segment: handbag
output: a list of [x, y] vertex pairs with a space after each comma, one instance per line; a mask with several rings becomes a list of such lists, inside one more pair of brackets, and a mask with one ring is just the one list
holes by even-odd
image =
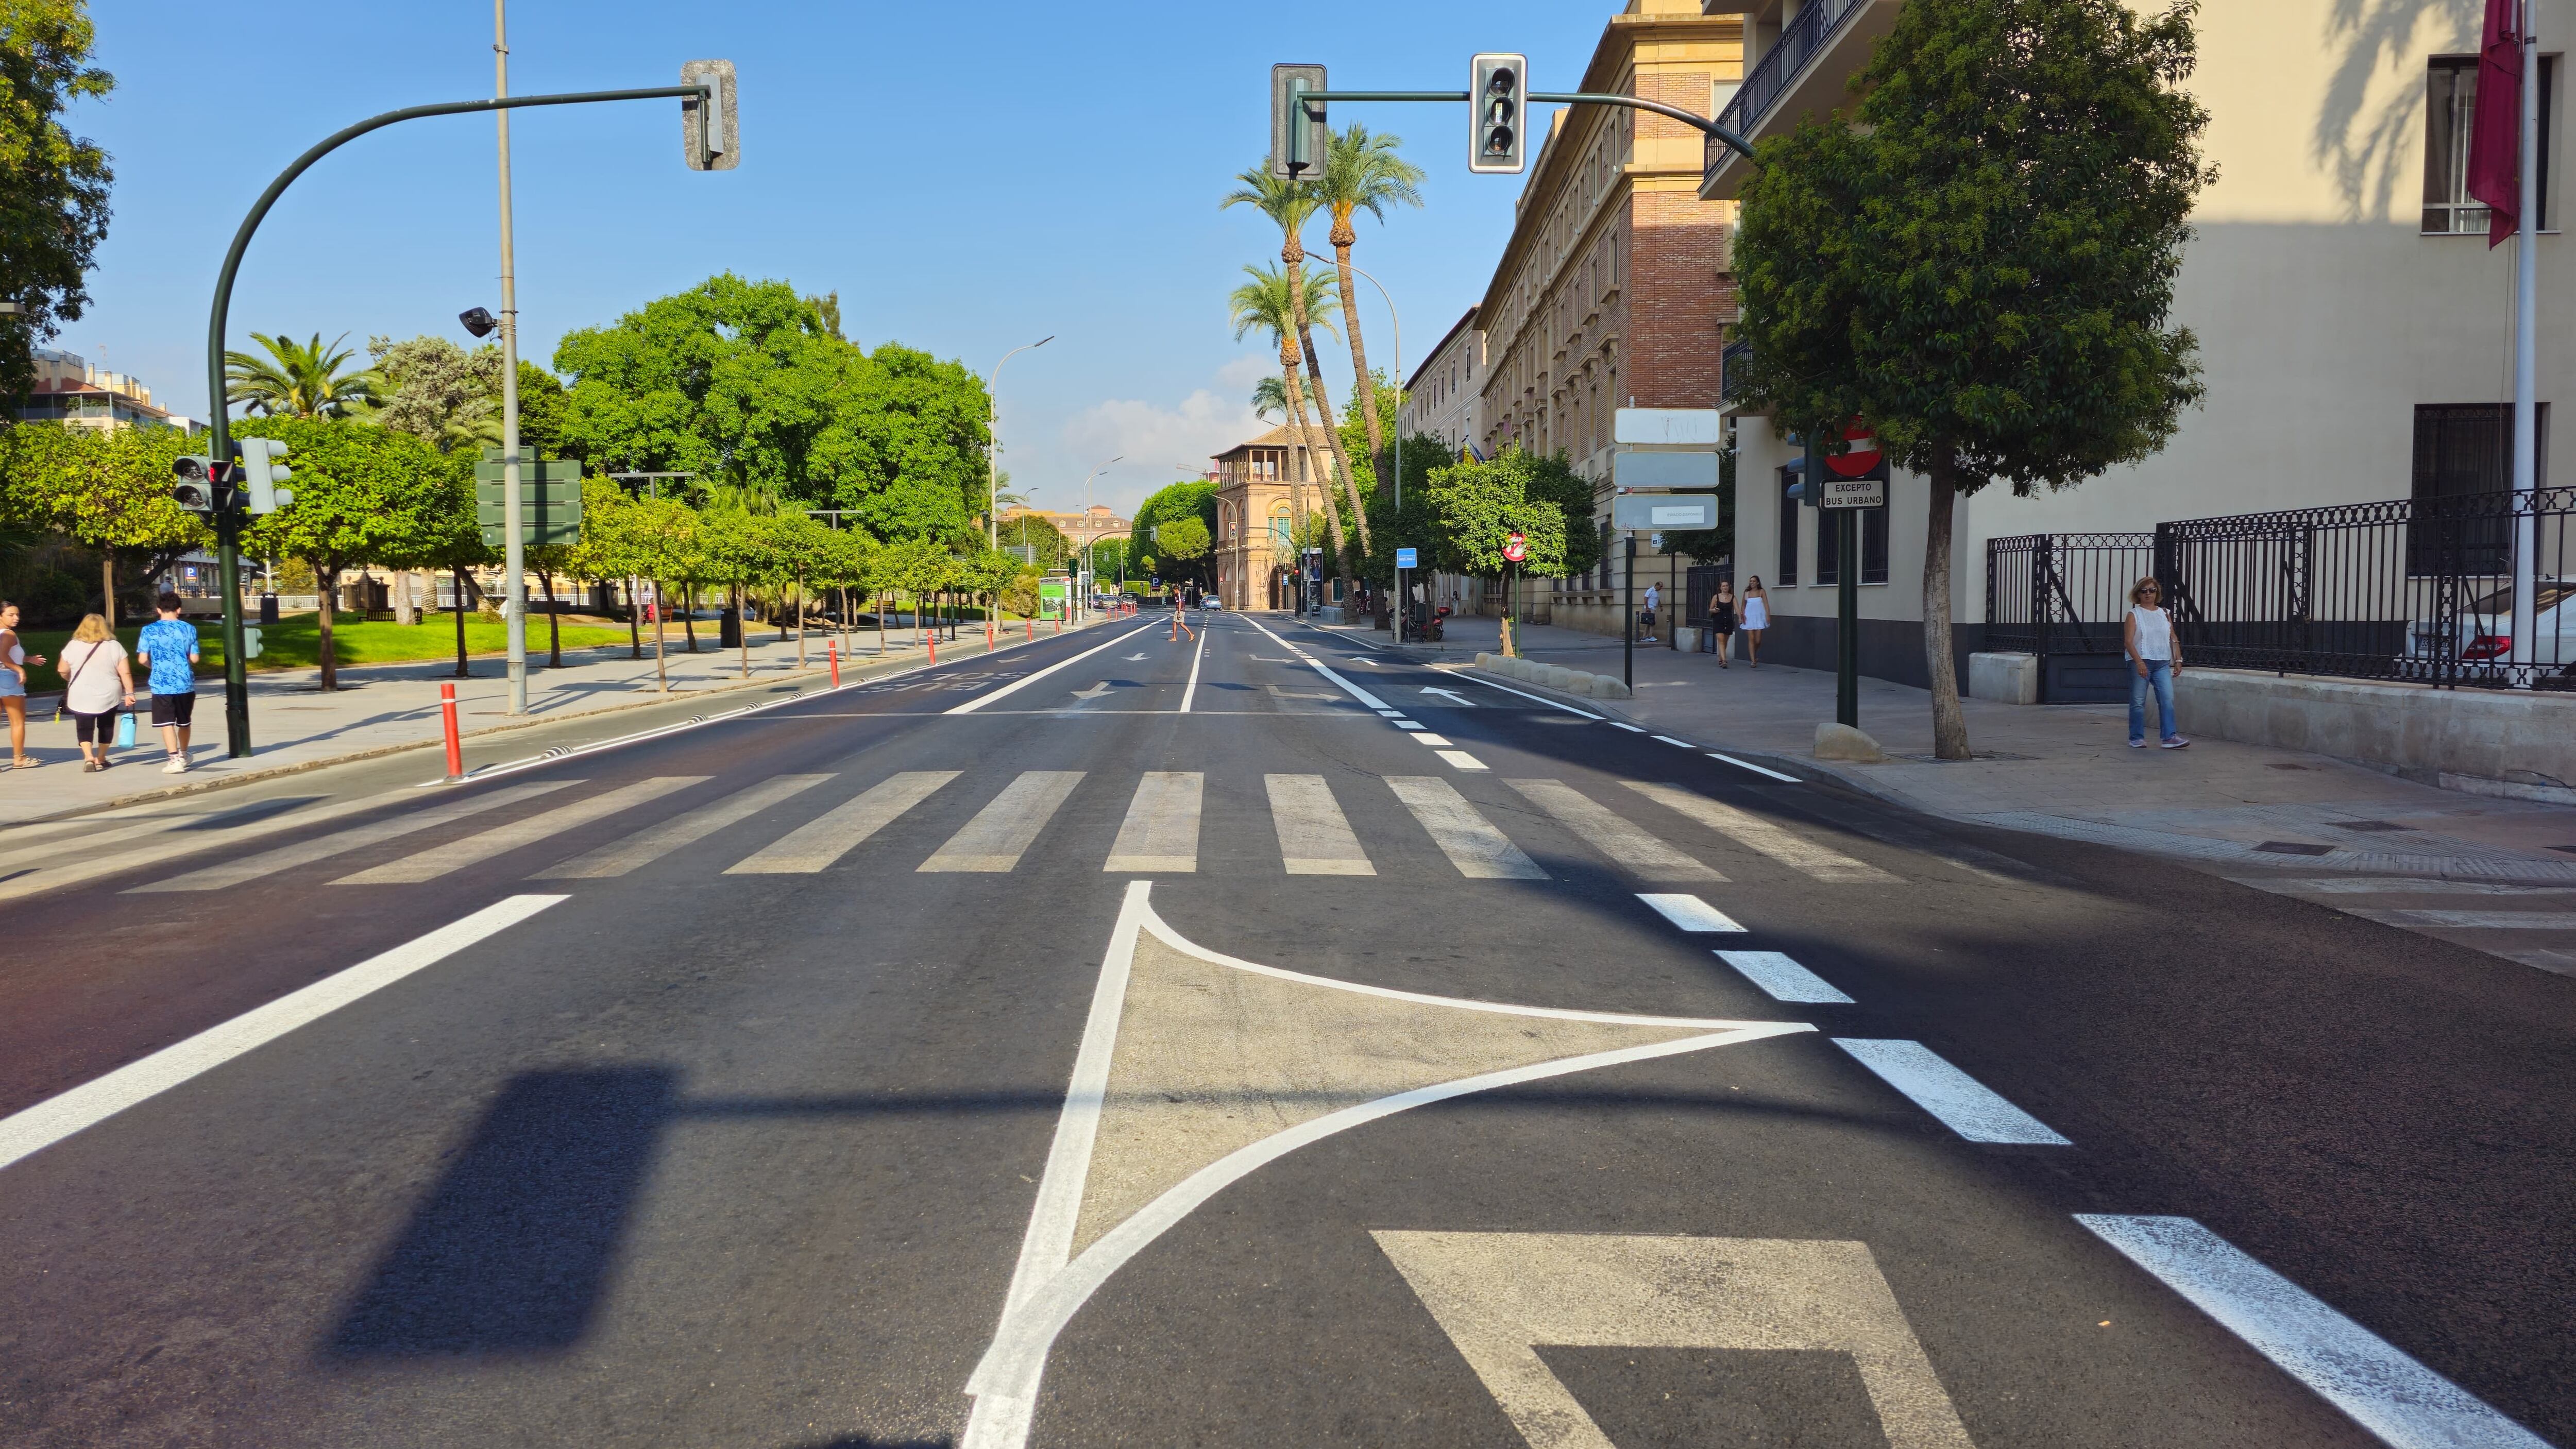
[[60, 723], [66, 708], [69, 695], [78, 678], [85, 672], [88, 666], [98, 655], [101, 646], [93, 644], [80, 665], [75, 667], [73, 675], [66, 680], [62, 695], [58, 698], [57, 707], [53, 717], [53, 722]]

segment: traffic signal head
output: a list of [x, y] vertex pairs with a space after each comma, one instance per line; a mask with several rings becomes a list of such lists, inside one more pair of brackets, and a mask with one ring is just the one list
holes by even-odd
[[255, 515], [270, 513], [294, 500], [291, 490], [280, 486], [292, 477], [291, 471], [277, 460], [291, 450], [287, 444], [278, 440], [253, 437], [239, 440], [243, 481], [248, 493], [249, 511]]
[[1481, 53], [1472, 57], [1470, 99], [1472, 121], [1470, 171], [1517, 174], [1523, 171], [1527, 64], [1523, 54]]
[[205, 455], [186, 455], [173, 460], [174, 485], [171, 493], [175, 500], [187, 511], [208, 515], [213, 512], [215, 488], [213, 458]]
[[1320, 65], [1274, 64], [1271, 76], [1271, 141], [1267, 165], [1271, 175], [1291, 180], [1310, 179], [1321, 172], [1329, 142], [1325, 103], [1302, 101], [1302, 94], [1326, 91], [1326, 68]]
[[709, 91], [704, 97], [682, 97], [683, 145], [685, 163], [693, 170], [735, 169], [739, 163], [735, 68], [730, 60], [696, 60], [683, 63], [681, 85], [704, 85]]

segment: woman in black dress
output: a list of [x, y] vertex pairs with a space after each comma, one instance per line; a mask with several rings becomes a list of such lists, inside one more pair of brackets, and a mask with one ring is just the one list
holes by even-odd
[[1734, 634], [1737, 627], [1736, 608], [1731, 581], [1720, 580], [1710, 607], [1710, 620], [1712, 628], [1717, 637], [1716, 648], [1721, 668], [1727, 668]]

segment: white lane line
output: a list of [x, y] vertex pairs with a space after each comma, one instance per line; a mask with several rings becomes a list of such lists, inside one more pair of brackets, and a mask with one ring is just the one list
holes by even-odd
[[1438, 748], [1452, 748], [1453, 742], [1436, 733], [1425, 730], [1407, 736], [1424, 744]]
[[1320, 662], [1306, 655], [1295, 646], [1289, 644], [1256, 620], [1248, 620], [1254, 627], [1280, 645], [1364, 705], [1382, 713], [1388, 709], [1385, 702]]
[[1145, 772], [1142, 777], [1103, 868], [1104, 873], [1195, 873], [1205, 774], [1198, 772]]
[[1543, 778], [1507, 779], [1503, 781], [1619, 867], [1641, 879], [1656, 882], [1724, 882], [1726, 877], [1558, 780]]
[[443, 842], [439, 845], [334, 880], [333, 885], [369, 885], [425, 882], [502, 854], [541, 841], [703, 782], [712, 777], [695, 775], [649, 778], [472, 835]]
[[1390, 720], [1400, 729], [1408, 731], [1424, 731], [1427, 727], [1413, 721], [1401, 719]]
[[1287, 875], [1375, 876], [1376, 872], [1322, 775], [1267, 774], [1264, 782]]
[[1389, 708], [1380, 707], [1376, 712], [1386, 718], [1393, 719], [1399, 717], [1400, 711]]
[[1655, 740], [1686, 749], [1697, 749], [1698, 747], [1688, 742], [1668, 736], [1658, 734], [1652, 736]]
[[596, 879], [620, 877], [700, 839], [834, 777], [822, 774], [782, 775], [532, 875], [531, 879]]
[[1719, 951], [1714, 954], [1774, 999], [1783, 1002], [1818, 1004], [1853, 1004], [1853, 1000], [1784, 953], [1769, 951]]
[[1640, 893], [1637, 897], [1681, 930], [1694, 933], [1742, 933], [1747, 929], [1696, 895], [1684, 893]]
[[2399, 909], [2346, 907], [2346, 913], [2389, 925], [2441, 929], [2511, 929], [2576, 930], [2576, 913], [2448, 910], [2442, 909]]
[[1713, 751], [1706, 751], [1708, 757], [1784, 783], [1804, 783], [1800, 778], [1748, 762], [1729, 755]]
[[1191, 712], [1196, 687], [1199, 681], [1207, 640], [1207, 632], [1203, 629], [1194, 652], [1190, 674], [1178, 712], [1185, 714]]
[[1617, 721], [1609, 721], [1613, 727], [1627, 732], [1640, 733], [1647, 733], [1648, 731], [1642, 727]]
[[1600, 721], [1603, 717], [1548, 698], [1504, 686], [1476, 672], [1468, 671], [1453, 672], [1453, 677], [1465, 679], [1501, 692], [1542, 704], [1589, 720]]
[[192, 892], [230, 888], [267, 875], [318, 861], [356, 848], [449, 823], [459, 819], [578, 784], [578, 779], [510, 786], [485, 795], [434, 807], [363, 827], [335, 832], [293, 845], [232, 859], [173, 877], [129, 888], [125, 893]]
[[1022, 773], [916, 869], [918, 873], [1003, 873], [1011, 870], [1083, 777], [1084, 771], [1031, 771]]
[[560, 895], [519, 895], [508, 898], [56, 1096], [0, 1120], [0, 1169], [408, 976], [568, 898]]
[[1461, 770], [1482, 771], [1488, 768], [1483, 762], [1465, 751], [1453, 749], [1439, 749], [1434, 752], [1446, 763]]
[[2543, 1440], [2196, 1222], [2186, 1217], [2077, 1214], [2074, 1219], [2394, 1449], [2549, 1449]]
[[1887, 1083], [1970, 1142], [2032, 1145], [2072, 1145], [2066, 1139], [1921, 1044], [1911, 1040], [1831, 1038], [1834, 1043]]
[[2232, 883], [2278, 892], [2331, 894], [2461, 894], [2518, 897], [2550, 897], [2576, 895], [2576, 887], [2553, 887], [2440, 879], [2392, 878], [2295, 878], [2227, 877]]
[[1901, 879], [1879, 868], [1809, 840], [1765, 818], [1678, 786], [1653, 782], [1623, 781], [1628, 787], [1718, 833], [1820, 881], [1839, 882], [1901, 883]]
[[1153, 626], [1147, 625], [1031, 673], [943, 712], [952, 715], [972, 713], [1044, 678], [1149, 631]]
[[1424, 777], [1388, 777], [1386, 783], [1462, 875], [1475, 879], [1547, 880], [1547, 874], [1441, 776]]
[[826, 869], [851, 850], [960, 775], [960, 771], [899, 772], [781, 838], [727, 869], [726, 874], [816, 873]]

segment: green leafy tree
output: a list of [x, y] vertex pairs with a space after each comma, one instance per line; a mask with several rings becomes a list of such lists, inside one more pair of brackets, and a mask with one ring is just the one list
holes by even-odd
[[426, 547], [453, 538], [457, 518], [472, 516], [471, 493], [455, 466], [420, 439], [404, 433], [346, 422], [321, 422], [281, 417], [244, 421], [237, 435], [278, 438], [290, 444], [294, 502], [259, 519], [244, 540], [253, 553], [297, 559], [312, 569], [320, 596], [319, 657], [322, 690], [338, 688], [333, 637], [336, 587], [343, 572], [364, 564], [421, 557]]
[[111, 74], [90, 64], [95, 33], [84, 0], [0, 0], [0, 127], [0, 296], [23, 309], [15, 318], [0, 318], [0, 397], [17, 398], [33, 385], [30, 343], [56, 337], [63, 322], [81, 319], [87, 304], [86, 279], [109, 226], [110, 157], [92, 141], [72, 135], [62, 118], [75, 101], [104, 99], [115, 86]]
[[933, 593], [948, 586], [955, 576], [956, 562], [944, 547], [927, 539], [913, 538], [890, 543], [879, 556], [879, 576], [887, 587], [911, 595], [914, 607], [915, 643], [920, 642], [925, 626], [923, 606]]
[[1161, 555], [1172, 562], [1197, 568], [1199, 561], [1208, 555], [1211, 545], [1211, 533], [1206, 524], [1195, 516], [1180, 518], [1157, 525], [1155, 544]]
[[[1356, 278], [1351, 261], [1357, 211], [1366, 210], [1383, 224], [1387, 205], [1423, 205], [1419, 187], [1426, 173], [1400, 156], [1400, 137], [1370, 133], [1364, 125], [1356, 123], [1330, 137], [1325, 163], [1315, 181], [1317, 193], [1332, 222], [1328, 241], [1334, 247], [1341, 297], [1356, 299]], [[1383, 421], [1376, 397], [1376, 382], [1369, 365], [1355, 301], [1343, 314], [1355, 378], [1354, 393], [1365, 424], [1366, 454], [1381, 471], [1387, 470], [1384, 440], [1395, 432], [1391, 423]]]
[[1212, 540], [1216, 535], [1216, 524], [1218, 484], [1208, 480], [1186, 480], [1168, 485], [1147, 498], [1132, 517], [1131, 536], [1140, 555], [1136, 568], [1151, 574], [1158, 566], [1176, 578], [1184, 571], [1175, 567], [1176, 559], [1157, 542], [1157, 531], [1165, 524], [1185, 518], [1197, 520]]
[[539, 459], [588, 462], [586, 451], [565, 436], [570, 414], [570, 395], [559, 377], [525, 358], [519, 361], [518, 382], [521, 445], [524, 451]]
[[[688, 584], [708, 574], [700, 515], [679, 498], [634, 498], [602, 515], [604, 526], [596, 537], [604, 557], [626, 574], [652, 582], [657, 605], [655, 612], [655, 658], [659, 688], [668, 691], [666, 630], [671, 599], [682, 594]], [[585, 532], [590, 533], [593, 521], [585, 491]]]
[[502, 434], [498, 396], [502, 363], [498, 346], [485, 346], [470, 352], [449, 339], [424, 334], [399, 343], [383, 335], [370, 338], [368, 349], [377, 381], [365, 406], [354, 411], [364, 420], [418, 437], [443, 452], [498, 444]]
[[1024, 512], [1002, 521], [997, 530], [999, 546], [1010, 549], [1029, 549], [1029, 564], [1045, 571], [1061, 567], [1074, 551], [1069, 539], [1047, 519], [1031, 513]]
[[251, 414], [306, 420], [337, 419], [366, 411], [383, 381], [372, 371], [349, 369], [355, 352], [343, 346], [346, 335], [326, 346], [315, 333], [308, 342], [253, 332], [252, 336], [267, 356], [235, 351], [226, 352], [226, 404], [243, 406]]
[[[1283, 270], [1246, 265], [1243, 269], [1250, 280], [1236, 287], [1227, 298], [1234, 336], [1238, 339], [1253, 331], [1267, 332], [1278, 346], [1290, 422], [1304, 446], [1309, 464], [1320, 469], [1322, 459], [1338, 451], [1322, 446], [1306, 409], [1307, 387], [1302, 375], [1299, 291]], [[1296, 478], [1293, 464], [1287, 473], [1293, 530], [1302, 536], [1306, 521], [1305, 484]], [[1338, 521], [1329, 525], [1338, 550]], [[1329, 497], [1318, 484], [1318, 500], [1325, 503]]]
[[[1427, 567], [1438, 567], [1438, 515], [1433, 505], [1430, 482], [1432, 473], [1457, 461], [1444, 439], [1436, 435], [1419, 433], [1402, 438], [1403, 483], [1401, 489], [1373, 488], [1368, 497], [1378, 545], [1363, 562], [1363, 577], [1378, 588], [1393, 587], [1396, 548], [1414, 546]], [[1378, 394], [1384, 400], [1392, 390]]]
[[[1548, 494], [1540, 460], [1513, 447], [1491, 460], [1454, 463], [1431, 471], [1426, 491], [1433, 524], [1437, 565], [1443, 571], [1483, 578], [1562, 577], [1568, 573], [1569, 527], [1566, 507]], [[1512, 653], [1513, 591], [1505, 589], [1504, 653]], [[1523, 534], [1525, 558], [1514, 564], [1502, 552], [1513, 532]]]
[[987, 395], [982, 380], [954, 360], [942, 361], [920, 351], [889, 342], [864, 356], [855, 351], [831, 398], [831, 416], [813, 444], [813, 495], [834, 507], [849, 509], [878, 537], [960, 538], [974, 530], [987, 509]]
[[189, 449], [188, 435], [177, 429], [125, 429], [108, 432], [51, 423], [31, 423], [0, 430], [0, 509], [9, 521], [31, 531], [59, 533], [97, 552], [101, 563], [102, 611], [113, 625], [117, 617], [119, 559], [134, 565], [138, 587], [147, 591], [176, 560], [212, 541], [203, 520], [177, 505], [171, 493], [172, 463]]
[[1863, 93], [1854, 111], [1767, 141], [1743, 194], [1735, 260], [1751, 357], [1743, 399], [1789, 431], [1839, 439], [1846, 420], [1866, 419], [1893, 462], [1929, 481], [1923, 612], [1938, 758], [1969, 757], [1952, 652], [1950, 557], [1956, 499], [2001, 478], [2019, 493], [2070, 486], [2157, 451], [2201, 392], [2193, 335], [2168, 323], [2193, 197], [2213, 176], [2197, 149], [2207, 114], [2181, 87], [2196, 63], [2191, 2], [2143, 17], [2118, 0], [1910, 0], [1854, 84]]

